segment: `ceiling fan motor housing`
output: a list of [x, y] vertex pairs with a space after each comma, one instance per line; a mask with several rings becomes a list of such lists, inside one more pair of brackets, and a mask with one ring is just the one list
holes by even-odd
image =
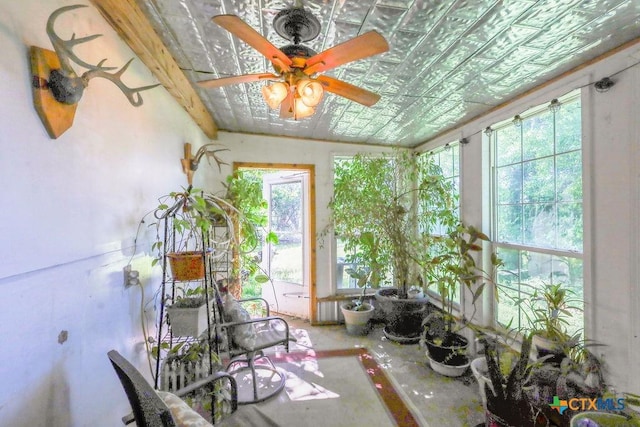
[[296, 57], [305, 58], [309, 58], [317, 54], [314, 50], [303, 45], [295, 44], [290, 44], [279, 49], [286, 54], [290, 58]]
[[297, 44], [315, 39], [319, 34], [321, 27], [320, 23], [316, 17], [304, 8], [300, 7], [293, 7], [281, 11], [274, 17], [273, 24], [274, 29], [280, 36]]

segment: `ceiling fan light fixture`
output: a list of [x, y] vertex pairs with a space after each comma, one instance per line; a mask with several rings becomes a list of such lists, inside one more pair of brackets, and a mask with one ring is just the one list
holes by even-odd
[[323, 96], [324, 90], [322, 86], [319, 82], [309, 79], [301, 79], [297, 84], [297, 91], [299, 98], [306, 106], [311, 107], [315, 107], [321, 101]]
[[262, 93], [265, 100], [271, 109], [277, 109], [288, 94], [288, 87], [285, 83], [281, 82], [277, 82], [273, 84], [267, 85], [262, 87]]
[[218, 87], [233, 84], [277, 79], [281, 78], [285, 81], [265, 86], [261, 89], [265, 102], [273, 109], [280, 108], [280, 118], [297, 120], [313, 115], [316, 107], [322, 99], [325, 90], [334, 94], [368, 107], [372, 106], [380, 99], [380, 95], [338, 79], [322, 75], [316, 79], [309, 76], [325, 72], [348, 63], [383, 53], [389, 51], [389, 44], [379, 32], [371, 30], [318, 53], [299, 43], [311, 40], [317, 36], [321, 26], [319, 22], [311, 13], [304, 10], [300, 4], [278, 15], [274, 21], [274, 27], [279, 34], [294, 43], [279, 49], [251, 26], [237, 16], [228, 14], [216, 15], [211, 20], [254, 49], [271, 62], [277, 73], [254, 73], [208, 80], [198, 83], [204, 87]]
[[315, 108], [312, 107], [303, 102], [301, 98], [296, 97], [294, 100], [294, 106], [293, 110], [294, 114], [294, 119], [297, 120], [305, 118], [310, 116], [315, 113]]
[[280, 118], [283, 119], [290, 119], [294, 118], [294, 106], [293, 101], [291, 96], [289, 96], [281, 103], [280, 108]]

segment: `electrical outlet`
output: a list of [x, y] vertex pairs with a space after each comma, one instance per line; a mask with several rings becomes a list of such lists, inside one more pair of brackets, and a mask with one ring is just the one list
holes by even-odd
[[140, 284], [139, 276], [139, 272], [135, 270], [132, 270], [132, 266], [129, 264], [123, 268], [124, 280], [124, 284], [125, 288], [127, 288], [131, 286], [138, 285]]

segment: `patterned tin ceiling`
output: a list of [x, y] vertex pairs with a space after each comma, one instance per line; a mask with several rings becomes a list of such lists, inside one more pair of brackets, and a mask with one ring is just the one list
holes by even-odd
[[[278, 111], [269, 110], [260, 92], [264, 82], [246, 83], [212, 89], [196, 88], [221, 130], [337, 141], [414, 147], [461, 123], [465, 122], [570, 69], [640, 36], [640, 0], [370, 0], [366, 1], [320, 0], [302, 2], [321, 22], [320, 36], [304, 45], [320, 52], [372, 29], [381, 33], [390, 44], [390, 52], [341, 66], [326, 74], [380, 94], [381, 100], [370, 108], [329, 93], [325, 95], [314, 116], [298, 121], [280, 119]], [[271, 64], [260, 54], [211, 21], [211, 17], [220, 14], [236, 14], [279, 48], [290, 43], [275, 32], [271, 21], [279, 11], [293, 5], [291, 1], [254, 0], [237, 1], [215, 0], [142, 0], [140, 4], [178, 63], [192, 82], [241, 74], [272, 72]]]

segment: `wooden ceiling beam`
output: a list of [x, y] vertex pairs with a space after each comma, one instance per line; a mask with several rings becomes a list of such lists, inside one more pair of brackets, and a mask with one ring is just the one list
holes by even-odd
[[212, 139], [217, 139], [217, 126], [201, 99], [160, 38], [138, 5], [135, 0], [91, 0], [103, 16], [141, 60], [151, 71], [159, 81], [188, 113], [207, 136]]

